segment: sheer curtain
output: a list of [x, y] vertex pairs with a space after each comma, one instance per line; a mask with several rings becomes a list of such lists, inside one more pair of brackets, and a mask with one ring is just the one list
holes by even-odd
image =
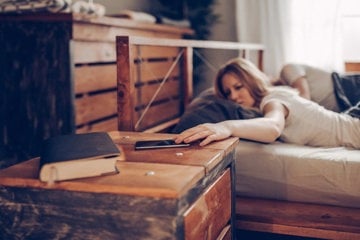
[[343, 71], [343, 65], [341, 34], [341, 0], [236, 0], [236, 12], [238, 28], [238, 40], [241, 42], [254, 42], [264, 44], [266, 48], [264, 58], [264, 72], [271, 76], [277, 76], [279, 71], [284, 63], [302, 63], [330, 70]]

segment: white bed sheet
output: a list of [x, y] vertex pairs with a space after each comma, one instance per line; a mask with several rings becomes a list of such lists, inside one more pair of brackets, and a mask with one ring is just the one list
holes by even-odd
[[304, 202], [327, 204], [339, 206], [360, 207], [360, 150], [349, 149], [344, 147], [332, 148], [319, 148], [289, 144], [278, 142], [271, 144], [265, 144], [241, 140], [236, 150], [236, 195], [257, 197]]

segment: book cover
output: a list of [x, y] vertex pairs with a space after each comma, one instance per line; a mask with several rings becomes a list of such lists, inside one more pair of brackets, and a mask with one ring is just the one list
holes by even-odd
[[121, 152], [106, 132], [92, 132], [94, 133], [77, 134], [63, 135], [52, 137], [44, 141], [42, 153], [40, 159], [40, 166], [39, 177], [41, 181], [57, 181], [96, 176], [118, 172], [116, 168], [116, 161], [120, 158]]

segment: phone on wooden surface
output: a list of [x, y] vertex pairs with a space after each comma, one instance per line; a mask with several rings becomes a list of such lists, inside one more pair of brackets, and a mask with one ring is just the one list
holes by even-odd
[[155, 149], [167, 148], [186, 147], [191, 145], [188, 143], [178, 143], [180, 144], [175, 143], [175, 141], [171, 139], [168, 139], [164, 140], [151, 140], [137, 141], [135, 144], [135, 150]]

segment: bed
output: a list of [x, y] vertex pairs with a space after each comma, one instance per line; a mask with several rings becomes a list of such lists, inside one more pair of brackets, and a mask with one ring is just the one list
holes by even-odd
[[[236, 229], [326, 239], [360, 239], [360, 151], [341, 147], [335, 148], [317, 148], [277, 142], [270, 144], [265, 144], [249, 141], [241, 140], [237, 146], [236, 163]], [[214, 122], [229, 118], [256, 117], [256, 112], [248, 112], [238, 106], [224, 104], [215, 98], [211, 88], [197, 96], [193, 97], [193, 56], [195, 51], [202, 48], [228, 50], [238, 50], [241, 56], [248, 58], [262, 68], [264, 47], [258, 44], [245, 44], [229, 42], [166, 39], [122, 36], [116, 38], [117, 60], [118, 106], [118, 126], [121, 131], [167, 132], [178, 132], [192, 125], [207, 121]]]

